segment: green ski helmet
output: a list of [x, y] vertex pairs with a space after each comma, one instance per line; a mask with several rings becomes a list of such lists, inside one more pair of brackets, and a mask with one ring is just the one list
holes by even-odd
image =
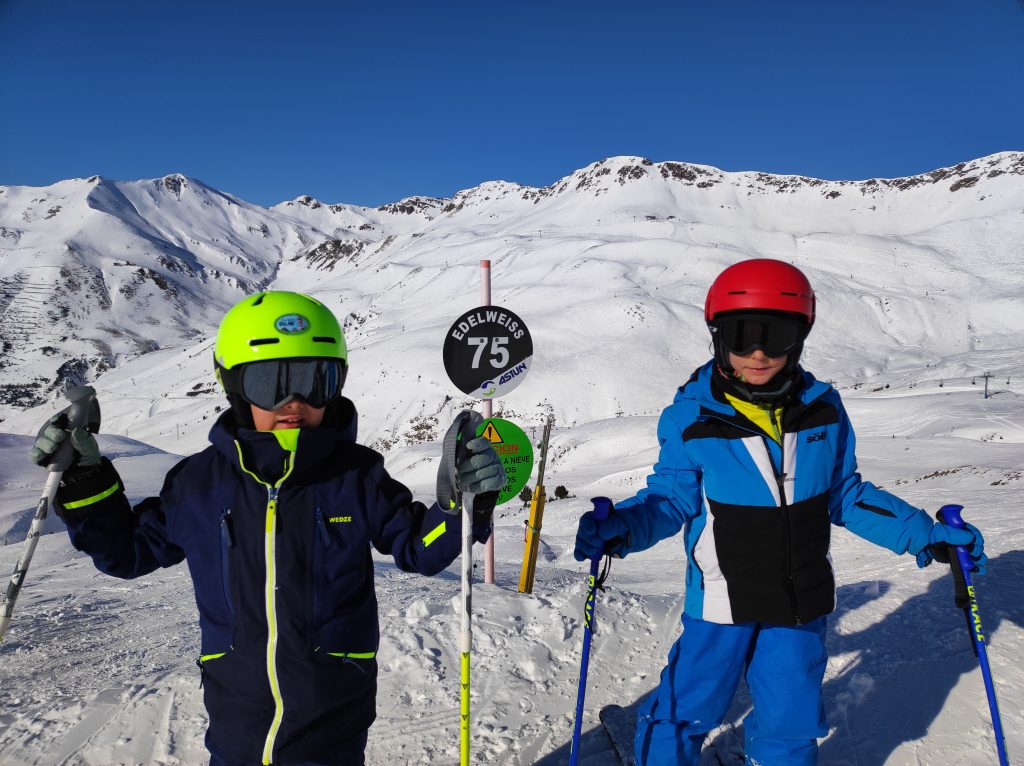
[[260, 362], [285, 361], [337, 360], [340, 364], [342, 386], [347, 369], [347, 347], [341, 327], [333, 313], [320, 302], [303, 294], [283, 291], [266, 291], [243, 299], [228, 311], [219, 326], [214, 349], [215, 373], [242, 425], [249, 425], [251, 415], [241, 390], [245, 366]]
[[320, 302], [303, 294], [283, 291], [267, 291], [245, 298], [227, 312], [220, 324], [214, 349], [215, 364], [218, 370], [229, 370], [246, 363], [276, 359], [311, 358], [328, 358], [340, 360], [347, 365], [347, 347], [340, 325], [331, 311]]

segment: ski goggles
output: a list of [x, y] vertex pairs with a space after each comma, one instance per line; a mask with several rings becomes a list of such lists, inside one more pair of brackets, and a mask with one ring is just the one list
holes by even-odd
[[799, 318], [781, 315], [751, 314], [736, 313], [717, 317], [709, 325], [725, 348], [734, 353], [743, 356], [760, 349], [769, 357], [783, 357], [805, 340], [810, 328], [806, 322]]
[[237, 369], [237, 389], [244, 400], [263, 410], [273, 411], [298, 398], [314, 408], [322, 408], [339, 397], [344, 383], [346, 367], [342, 361], [335, 359], [322, 359], [300, 360], [283, 359], [261, 361], [246, 364]]

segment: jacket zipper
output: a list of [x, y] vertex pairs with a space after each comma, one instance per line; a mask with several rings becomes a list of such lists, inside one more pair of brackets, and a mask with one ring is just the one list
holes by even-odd
[[276, 659], [278, 639], [276, 613], [276, 555], [277, 509], [280, 481], [277, 486], [267, 486], [268, 500], [266, 511], [265, 540], [265, 608], [267, 617], [268, 635], [266, 659], [268, 676], [275, 705], [275, 714], [265, 741], [262, 763], [266, 766], [272, 763], [273, 746], [283, 717], [283, 701], [280, 691]]
[[321, 509], [318, 505], [315, 510], [315, 523], [321, 544], [314, 540], [313, 551], [312, 574], [313, 585], [312, 594], [312, 612], [314, 628], [319, 626], [321, 582], [321, 571], [326, 555], [326, 551], [330, 544], [330, 539]]
[[776, 481], [779, 489], [780, 509], [784, 526], [786, 553], [786, 569], [787, 583], [793, 614], [797, 625], [803, 624], [800, 616], [792, 570], [792, 552], [791, 523], [785, 487], [785, 483], [787, 475], [785, 471], [785, 440], [781, 425], [778, 419], [776, 410], [772, 408], [770, 412], [770, 421], [779, 437], [780, 455], [780, 467], [776, 474]]
[[769, 459], [779, 492], [781, 514], [784, 525], [786, 552], [786, 568], [787, 586], [794, 618], [797, 625], [802, 624], [796, 599], [795, 588], [792, 575], [792, 547], [790, 523], [785, 487], [785, 481], [787, 476], [785, 472], [785, 442], [780, 421], [777, 418], [773, 408], [770, 412], [770, 419], [780, 437], [780, 469], [776, 470], [774, 463], [770, 456], [770, 447], [767, 441], [771, 437], [762, 431], [748, 428], [725, 418], [714, 415], [709, 416], [729, 425], [754, 434], [761, 437], [769, 454]]
[[222, 587], [229, 614], [234, 619], [234, 615], [230, 584], [230, 552], [236, 543], [234, 533], [231, 511], [229, 508], [222, 516], [221, 520], [222, 562]]
[[245, 467], [240, 443], [236, 440], [240, 468], [267, 489], [268, 497], [265, 516], [264, 545], [265, 557], [265, 610], [267, 621], [268, 635], [266, 657], [267, 675], [275, 707], [275, 713], [266, 736], [262, 757], [262, 765], [270, 766], [276, 737], [283, 719], [284, 705], [280, 690], [276, 659], [278, 638], [276, 612], [276, 537], [278, 529], [278, 521], [277, 512], [280, 487], [290, 474], [294, 466], [294, 453], [289, 452], [283, 476], [272, 486]]

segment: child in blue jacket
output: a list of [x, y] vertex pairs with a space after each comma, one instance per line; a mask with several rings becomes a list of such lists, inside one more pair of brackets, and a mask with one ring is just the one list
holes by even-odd
[[670, 651], [659, 685], [639, 708], [634, 753], [642, 766], [696, 766], [706, 734], [721, 724], [741, 677], [745, 676], [754, 704], [744, 723], [746, 763], [762, 766], [802, 766], [817, 762], [817, 739], [828, 734], [820, 695], [825, 666], [826, 617], [836, 606], [835, 580], [829, 551], [831, 525], [844, 526], [865, 539], [898, 553], [916, 553], [919, 566], [926, 566], [947, 544], [968, 546], [979, 571], [984, 571], [983, 537], [971, 524], [961, 531], [932, 521], [928, 514], [861, 479], [857, 471], [852, 427], [836, 390], [803, 370], [797, 362], [815, 317], [815, 296], [804, 274], [788, 263], [754, 258], [723, 270], [709, 290], [704, 313], [713, 339], [714, 358], [697, 370], [662, 413], [657, 430], [661, 453], [645, 489], [616, 505], [611, 516], [599, 524], [591, 511], [580, 518], [575, 555], [581, 561], [605, 552], [619, 557], [648, 548], [684, 528], [687, 567], [682, 635]]
[[[200, 616], [204, 702], [210, 718], [205, 743], [216, 766], [251, 764], [362, 764], [368, 729], [374, 720], [379, 629], [371, 546], [393, 557], [400, 569], [432, 576], [450, 564], [461, 551], [461, 517], [415, 501], [407, 488], [386, 473], [381, 455], [355, 442], [357, 418], [352, 402], [340, 395], [347, 370], [347, 349], [337, 318], [321, 303], [297, 293], [265, 292], [245, 299], [224, 316], [213, 353], [216, 372], [231, 405], [210, 430], [211, 447], [178, 463], [167, 476], [160, 494], [131, 508], [118, 474], [86, 429], [76, 429], [69, 437], [78, 454], [77, 464], [65, 473], [54, 503], [76, 548], [91, 554], [97, 568], [116, 577], [134, 578], [187, 560]], [[478, 494], [473, 533], [478, 542], [488, 539], [496, 493], [505, 483], [504, 471], [487, 438], [468, 443], [472, 455], [458, 466], [462, 490]], [[44, 428], [33, 450], [32, 459], [44, 466], [66, 436], [58, 415]]]

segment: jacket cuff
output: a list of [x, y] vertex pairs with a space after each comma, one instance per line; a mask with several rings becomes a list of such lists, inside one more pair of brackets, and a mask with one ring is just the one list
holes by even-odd
[[119, 492], [123, 492], [123, 483], [109, 459], [102, 457], [100, 463], [92, 467], [65, 472], [56, 494], [54, 504], [57, 515], [66, 520], [81, 518], [93, 510], [95, 505]]
[[908, 542], [906, 550], [913, 555], [917, 555], [931, 544], [931, 532], [936, 523], [927, 512], [920, 510], [909, 520], [908, 527]]

